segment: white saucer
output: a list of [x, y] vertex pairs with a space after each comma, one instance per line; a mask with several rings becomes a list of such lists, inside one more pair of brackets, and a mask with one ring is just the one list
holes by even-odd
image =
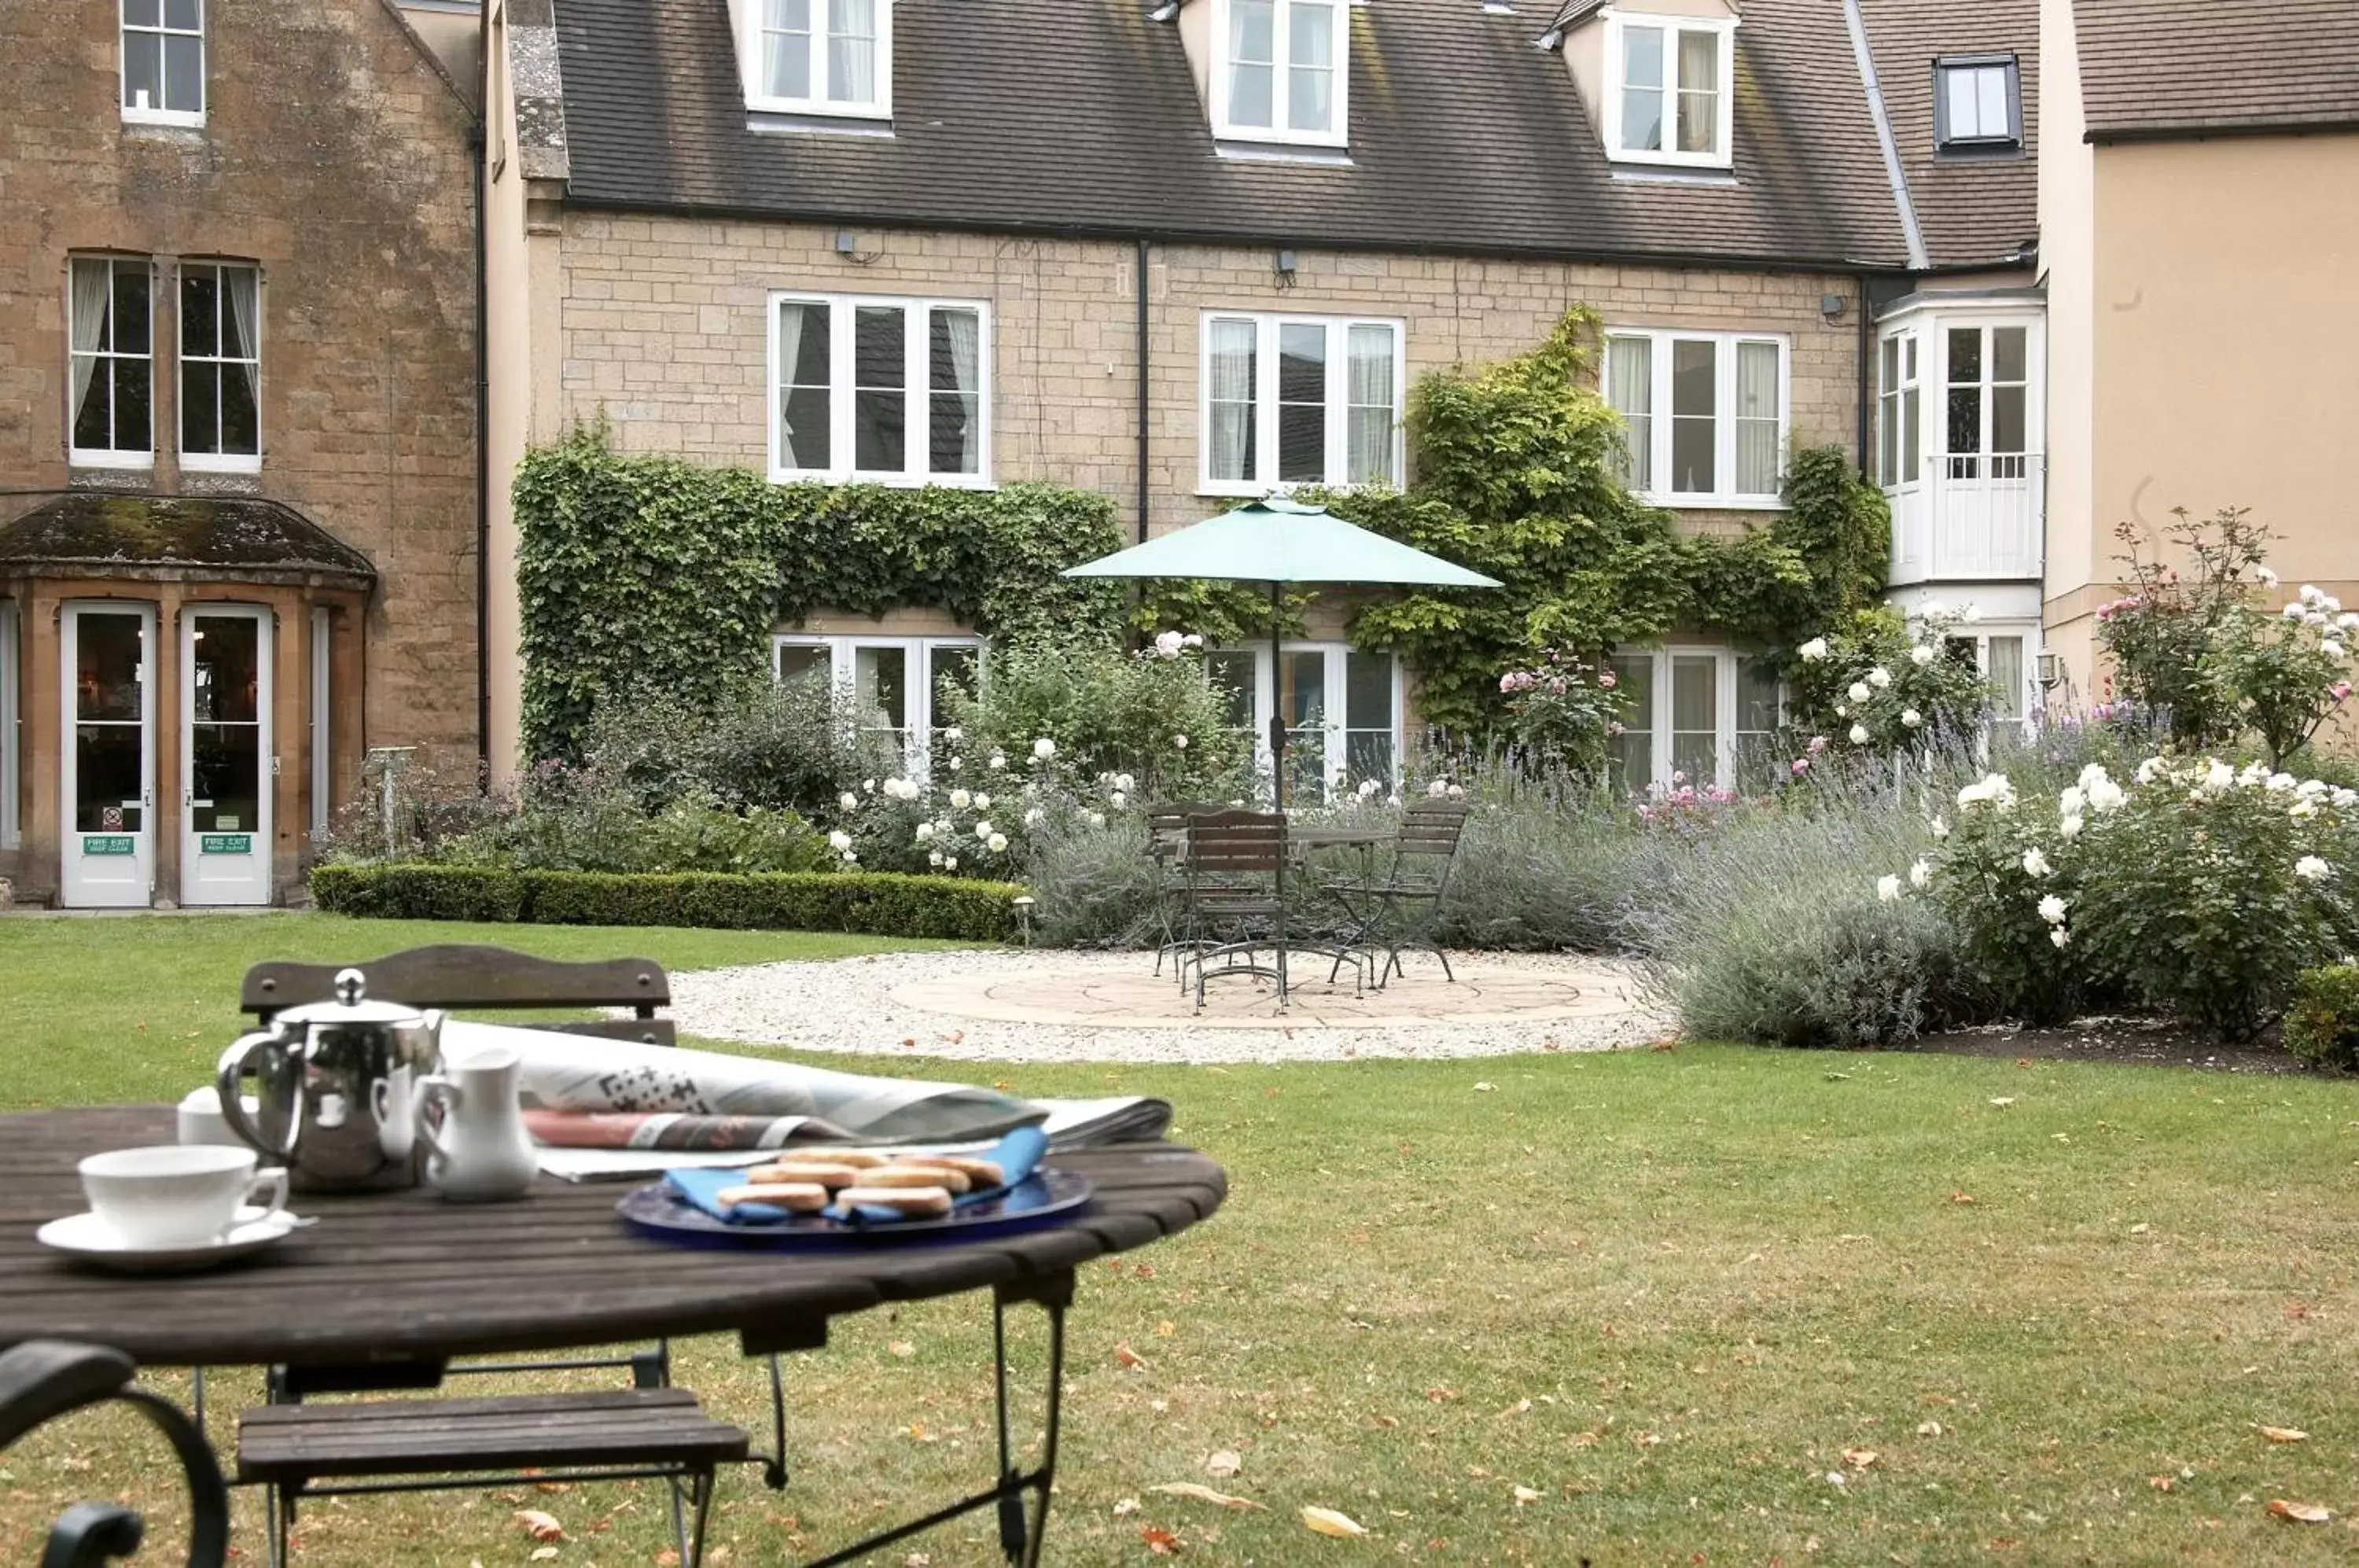
[[254, 1206], [240, 1206], [228, 1231], [212, 1242], [157, 1247], [136, 1247], [124, 1239], [92, 1212], [50, 1221], [37, 1231], [38, 1241], [81, 1261], [117, 1271], [148, 1273], [185, 1271], [211, 1267], [259, 1251], [313, 1221], [282, 1211], [274, 1213]]

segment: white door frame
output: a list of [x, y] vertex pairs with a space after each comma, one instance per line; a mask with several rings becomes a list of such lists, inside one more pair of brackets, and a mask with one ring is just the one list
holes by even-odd
[[[156, 839], [158, 610], [156, 604], [125, 601], [71, 602], [60, 606], [60, 902], [68, 907], [148, 907], [154, 896]], [[82, 832], [76, 822], [79, 712], [78, 675], [81, 621], [85, 615], [136, 616], [141, 622], [140, 714], [142, 772], [138, 829], [130, 833]], [[112, 850], [125, 837], [133, 841], [130, 853], [85, 854], [85, 844], [100, 844]]]
[[[270, 901], [276, 764], [272, 719], [275, 698], [275, 615], [266, 606], [198, 601], [182, 604], [179, 625], [179, 678], [178, 743], [182, 799], [179, 824], [180, 838], [180, 903], [190, 906], [267, 905]], [[212, 832], [197, 832], [199, 802], [195, 797], [195, 635], [199, 619], [252, 621], [256, 626], [256, 820]], [[246, 842], [244, 851], [233, 847], [240, 837]]]

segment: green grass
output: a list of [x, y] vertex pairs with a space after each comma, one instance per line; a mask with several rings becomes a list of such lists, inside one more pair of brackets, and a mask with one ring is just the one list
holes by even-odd
[[[1143, 1527], [1176, 1531], [1184, 1559], [1213, 1563], [2326, 1563], [2359, 1554], [2343, 1515], [2359, 1508], [2357, 1099], [2351, 1084], [2120, 1067], [1685, 1047], [1672, 1052], [1249, 1068], [1006, 1067], [987, 1072], [1020, 1093], [1160, 1093], [1180, 1105], [1178, 1135], [1223, 1160], [1234, 1189], [1223, 1213], [1178, 1240], [1086, 1268], [1072, 1325], [1066, 1449], [1049, 1547], [1058, 1563], [1148, 1562]], [[989, 1472], [988, 1318], [969, 1300], [845, 1320], [827, 1350], [788, 1361], [791, 1488], [773, 1496], [747, 1472], [726, 1478], [714, 1535], [737, 1566], [791, 1562]], [[227, 985], [245, 958], [312, 943], [322, 928], [225, 920], [182, 938], [157, 922], [38, 924], [46, 965], [29, 991], [0, 928], [0, 1017], [50, 993], [51, 1048], [80, 1055], [98, 1099], [166, 1093], [205, 1051], [131, 1030], [159, 993]], [[656, 1487], [605, 1486], [314, 1506], [298, 1562], [326, 1565], [517, 1563], [532, 1550], [512, 1510], [545, 1508], [568, 1528], [562, 1563], [649, 1564], [665, 1543]], [[129, 1492], [167, 1518], [153, 1447], [108, 1417], [83, 1417], [0, 1458], [0, 1562], [29, 1560], [33, 1530], [70, 1497]], [[684, 1345], [680, 1376], [725, 1415], [762, 1430], [762, 1381], [725, 1340]], [[172, 977], [116, 961], [114, 944], [156, 931], [208, 952]], [[981, 1519], [913, 1544], [938, 1568], [997, 1563]], [[665, 958], [743, 956], [718, 933], [630, 932], [631, 944]], [[1369, 1541], [1327, 1541], [1299, 1523], [1303, 1504], [1340, 1508], [1371, 1529]], [[1198, 1480], [1267, 1508], [1232, 1513], [1148, 1489]], [[2330, 1505], [2333, 1524], [2288, 1526], [2265, 1514], [2273, 1497]], [[373, 952], [408, 939], [347, 931], [303, 951]], [[974, 1075], [974, 1067], [894, 1059], [872, 1070]], [[214, 1048], [231, 1021], [217, 999], [191, 1022]], [[1204, 1473], [1215, 1449], [1243, 1456], [1232, 1480]], [[2307, 1443], [2269, 1443], [2255, 1423], [2307, 1430]], [[92, 991], [87, 978], [119, 972], [121, 993]], [[255, 1397], [242, 1374], [219, 1397]]]

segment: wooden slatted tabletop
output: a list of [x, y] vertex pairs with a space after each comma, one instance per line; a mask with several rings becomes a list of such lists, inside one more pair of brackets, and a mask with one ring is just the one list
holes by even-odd
[[1190, 1149], [1157, 1142], [1056, 1154], [1053, 1161], [1097, 1183], [1091, 1207], [1060, 1225], [958, 1246], [888, 1246], [821, 1253], [699, 1249], [669, 1245], [628, 1232], [613, 1211], [629, 1184], [539, 1181], [523, 1201], [484, 1206], [448, 1204], [429, 1190], [349, 1195], [299, 1194], [292, 1206], [321, 1222], [255, 1257], [206, 1274], [158, 1278], [113, 1277], [74, 1266], [33, 1239], [39, 1224], [84, 1209], [75, 1163], [103, 1149], [173, 1141], [175, 1112], [168, 1106], [122, 1106], [0, 1116], [0, 1347], [42, 1336], [114, 1345], [145, 1365], [353, 1365], [588, 1345], [667, 1335], [736, 1331], [750, 1353], [823, 1343], [827, 1319], [891, 1301], [924, 1299], [1060, 1275], [1088, 1260], [1172, 1235], [1210, 1215], [1226, 1195], [1218, 1164]]

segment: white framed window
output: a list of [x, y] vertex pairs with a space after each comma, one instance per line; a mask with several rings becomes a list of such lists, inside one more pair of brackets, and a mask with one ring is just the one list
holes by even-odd
[[201, 126], [206, 119], [204, 0], [120, 0], [121, 116], [125, 123]]
[[2028, 680], [2035, 668], [2038, 638], [2033, 627], [1977, 626], [1972, 632], [1953, 632], [1943, 640], [1949, 656], [1981, 671], [1990, 688], [1990, 717], [1993, 724], [2021, 723], [2028, 717], [2032, 707]]
[[308, 658], [308, 683], [310, 825], [314, 837], [326, 833], [332, 810], [332, 729], [330, 705], [332, 686], [332, 622], [331, 610], [317, 606], [310, 611]]
[[778, 293], [770, 299], [771, 478], [779, 481], [816, 479], [987, 485], [991, 347], [987, 308], [980, 302]]
[[18, 665], [18, 622], [15, 602], [0, 598], [0, 848], [14, 849], [18, 844], [19, 760], [22, 749], [17, 705]]
[[2011, 149], [2021, 146], [2019, 65], [2014, 55], [1971, 55], [1938, 58], [1934, 65], [1935, 104], [1937, 146], [1944, 150]]
[[1403, 324], [1397, 321], [1209, 311], [1201, 317], [1202, 336], [1200, 440], [1201, 493], [1258, 496], [1296, 485], [1400, 485], [1402, 481]]
[[2027, 323], [1995, 324], [1949, 324], [1943, 326], [1943, 474], [1951, 480], [2024, 480], [2027, 475], [2034, 446], [2031, 438], [2031, 328]]
[[67, 316], [70, 343], [70, 461], [79, 466], [147, 467], [153, 463], [153, 353], [151, 269], [147, 257], [71, 257]]
[[179, 267], [179, 449], [183, 467], [194, 470], [256, 471], [259, 467], [260, 294], [258, 267], [248, 263], [184, 262]]
[[1212, 125], [1215, 137], [1335, 147], [1346, 145], [1350, 0], [1213, 0]]
[[1782, 721], [1784, 691], [1770, 660], [1726, 648], [1677, 645], [1619, 650], [1608, 660], [1622, 703], [1619, 730], [1609, 741], [1610, 764], [1620, 787], [1627, 792], [1662, 794], [1682, 788], [1760, 790], [1775, 781], [1781, 765], [1775, 741]]
[[773, 637], [774, 675], [780, 681], [816, 678], [852, 696], [856, 724], [864, 733], [893, 740], [914, 775], [923, 775], [937, 735], [950, 724], [948, 694], [954, 689], [972, 695], [979, 691], [985, 645], [980, 637], [968, 636], [905, 637], [791, 633]]
[[1733, 130], [1733, 45], [1736, 20], [1676, 17], [1608, 10], [1603, 13], [1607, 87], [1603, 130], [1612, 160], [1721, 169], [1730, 168]]
[[1389, 654], [1363, 652], [1343, 643], [1303, 640], [1283, 643], [1274, 666], [1270, 648], [1217, 649], [1206, 656], [1207, 678], [1226, 693], [1233, 729], [1250, 734], [1256, 756], [1268, 765], [1268, 720], [1274, 710], [1283, 715], [1288, 728], [1288, 798], [1315, 800], [1323, 791], [1347, 791], [1370, 779], [1387, 790], [1398, 782], [1402, 748], [1403, 697], [1398, 662]]
[[757, 111], [867, 118], [890, 118], [893, 0], [745, 0], [745, 35], [740, 46], [747, 108]]
[[1886, 336], [1879, 343], [1877, 462], [1879, 483], [1886, 488], [1899, 489], [1915, 485], [1922, 480], [1919, 339], [1911, 330]]
[[1781, 336], [1614, 328], [1607, 333], [1603, 392], [1627, 426], [1626, 483], [1647, 499], [1674, 506], [1777, 506], [1788, 428], [1788, 343]]

